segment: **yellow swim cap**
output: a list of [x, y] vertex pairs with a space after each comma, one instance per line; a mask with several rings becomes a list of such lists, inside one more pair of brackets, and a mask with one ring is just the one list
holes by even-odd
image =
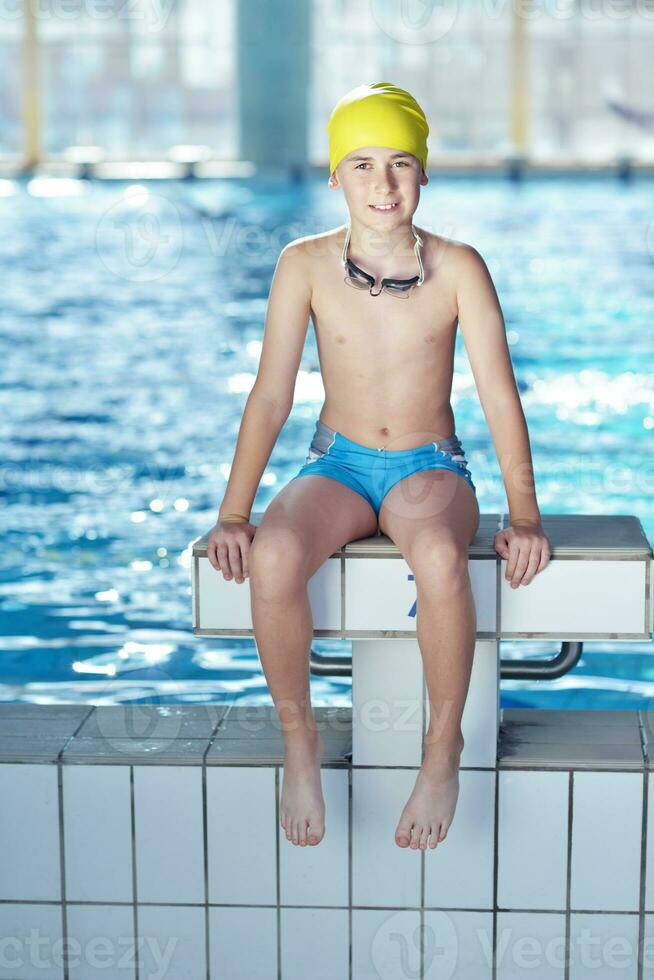
[[406, 151], [418, 157], [425, 172], [428, 151], [426, 140], [429, 133], [429, 127], [423, 111], [414, 98], [405, 90], [386, 81], [357, 86], [340, 99], [334, 107], [326, 127], [329, 135], [330, 175], [334, 172], [340, 161], [353, 150], [368, 146], [384, 146]]

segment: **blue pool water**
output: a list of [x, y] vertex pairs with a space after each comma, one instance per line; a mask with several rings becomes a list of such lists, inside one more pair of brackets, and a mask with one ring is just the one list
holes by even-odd
[[[110, 183], [38, 179], [17, 184], [0, 181], [2, 304], [0, 319], [1, 390], [0, 700], [125, 702], [222, 700], [271, 703], [253, 642], [192, 636], [188, 543], [213, 525], [224, 489], [244, 404], [256, 372], [270, 280], [280, 248], [291, 239], [339, 225], [346, 217], [343, 200], [319, 179], [303, 184], [268, 181]], [[635, 513], [654, 541], [654, 383], [652, 327], [654, 320], [654, 185], [644, 178], [628, 184], [595, 177], [528, 180], [521, 184], [485, 177], [430, 178], [414, 220], [435, 231], [474, 244], [488, 262], [504, 311], [513, 362], [527, 418], [542, 512]], [[651, 644], [587, 644], [576, 670], [556, 681], [502, 681], [502, 705], [615, 708], [648, 707], [654, 681]], [[315, 340], [310, 326], [292, 412], [273, 451], [253, 508], [262, 510], [302, 463], [323, 400]], [[504, 491], [492, 444], [459, 335], [453, 398], [456, 420], [484, 512], [504, 509]], [[351, 704], [350, 678], [312, 678], [314, 704]], [[502, 656], [552, 655], [553, 643], [504, 644]], [[315, 640], [316, 651], [349, 654], [349, 643]]]

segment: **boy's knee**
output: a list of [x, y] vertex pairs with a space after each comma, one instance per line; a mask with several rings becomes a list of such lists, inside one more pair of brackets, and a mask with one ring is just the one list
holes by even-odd
[[259, 529], [252, 540], [250, 550], [249, 567], [251, 583], [254, 588], [263, 587], [270, 589], [288, 588], [289, 586], [301, 581], [303, 569], [306, 563], [306, 548], [296, 532], [283, 528], [276, 528], [263, 532]]
[[411, 553], [412, 561], [416, 567], [416, 573], [431, 574], [438, 576], [440, 581], [444, 583], [458, 575], [467, 574], [468, 566], [468, 545], [446, 528], [440, 528], [424, 536], [416, 543]]

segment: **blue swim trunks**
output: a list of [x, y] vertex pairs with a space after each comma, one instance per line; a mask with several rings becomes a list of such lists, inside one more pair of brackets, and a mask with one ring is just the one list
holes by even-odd
[[431, 442], [412, 449], [402, 450], [375, 449], [352, 441], [318, 419], [315, 432], [304, 464], [292, 479], [312, 474], [328, 476], [350, 487], [363, 496], [371, 505], [378, 517], [383, 499], [388, 492], [397, 482], [415, 472], [431, 469], [447, 469], [460, 475], [476, 493], [461, 443], [456, 434], [437, 442]]

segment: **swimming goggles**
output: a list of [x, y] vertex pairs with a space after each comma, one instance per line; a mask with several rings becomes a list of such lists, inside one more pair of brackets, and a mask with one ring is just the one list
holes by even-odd
[[424, 282], [424, 271], [420, 251], [423, 241], [412, 224], [412, 230], [416, 239], [414, 249], [420, 274], [409, 279], [383, 278], [378, 292], [372, 292], [376, 279], [358, 267], [347, 255], [351, 234], [351, 224], [348, 225], [341, 259], [341, 263], [348, 273], [344, 279], [345, 283], [357, 289], [365, 289], [369, 291], [371, 296], [377, 296], [384, 290], [390, 295], [400, 298], [407, 298], [413, 290]]

